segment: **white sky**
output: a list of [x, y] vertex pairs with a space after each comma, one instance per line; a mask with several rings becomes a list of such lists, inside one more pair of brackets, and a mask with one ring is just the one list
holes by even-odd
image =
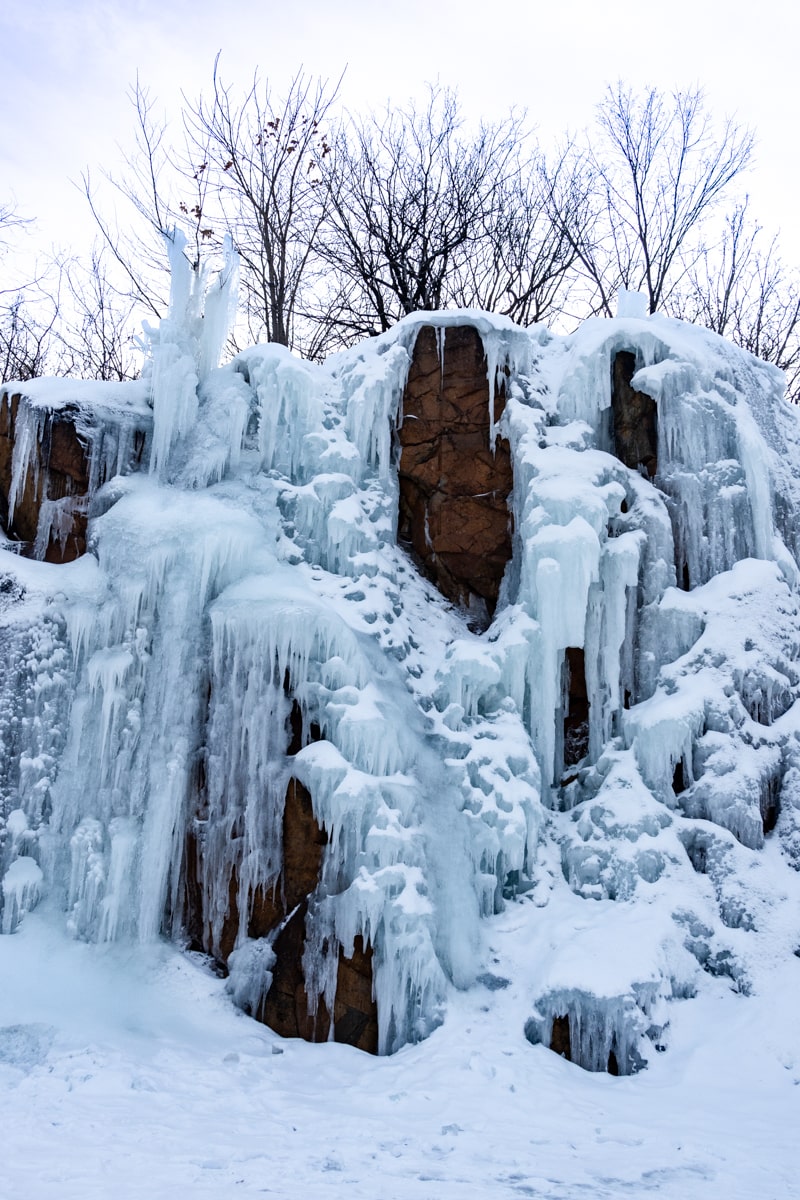
[[181, 88], [191, 97], [208, 84], [215, 53], [221, 50], [224, 79], [248, 83], [256, 66], [279, 87], [300, 68], [334, 79], [347, 67], [342, 96], [349, 108], [380, 107], [388, 98], [402, 103], [433, 79], [458, 88], [468, 115], [500, 116], [511, 104], [527, 108], [545, 141], [565, 129], [587, 125], [607, 83], [620, 78], [635, 85], [650, 84], [666, 89], [699, 83], [706, 89], [709, 106], [717, 115], [733, 113], [756, 129], [759, 141], [756, 167], [746, 184], [763, 225], [781, 228], [785, 256], [800, 263], [800, 236], [794, 212], [800, 177], [796, 145], [800, 100], [796, 83], [800, 17], [788, 0], [672, 0], [667, 4], [613, 0], [510, 0], [494, 5], [436, 0], [405, 0], [391, 5], [375, 0], [249, 0], [229, 0], [225, 5], [197, 0], [5, 0], [0, 8], [0, 71], [3, 119], [0, 123], [0, 203], [15, 200], [21, 212], [38, 220], [24, 240], [26, 249], [82, 246], [90, 237], [81, 196], [73, 185], [85, 167], [115, 169], [121, 159], [117, 146], [131, 142], [133, 123], [126, 91], [138, 73], [168, 111], [176, 111]]

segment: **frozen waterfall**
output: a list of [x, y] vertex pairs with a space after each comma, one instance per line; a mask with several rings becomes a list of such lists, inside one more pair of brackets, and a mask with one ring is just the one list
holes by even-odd
[[[780, 374], [713, 335], [624, 305], [616, 320], [591, 320], [569, 338], [476, 313], [421, 314], [322, 365], [304, 363], [279, 346], [257, 346], [217, 369], [236, 274], [233, 256], [209, 294], [174, 244], [171, 314], [153, 334], [148, 424], [135, 459], [125, 412], [142, 413], [142, 384], [104, 396], [66, 381], [14, 385], [20, 398], [7, 500], [9, 521], [42, 464], [35, 451], [50, 413], [72, 402], [95, 469], [86, 501], [89, 552], [67, 563], [40, 562], [63, 516], [46, 495], [46, 537], [0, 549], [0, 881], [1, 931], [12, 935], [36, 904], [56, 914], [68, 934], [91, 941], [171, 937], [209, 955], [228, 973], [235, 1002], [283, 1030], [346, 1040], [387, 1053], [425, 1036], [443, 1020], [449, 996], [485, 971], [492, 916], [511, 904], [535, 908], [528, 1036], [592, 1070], [636, 1071], [668, 1043], [671, 1006], [722, 979], [746, 995], [766, 955], [794, 949], [770, 924], [786, 875], [800, 868], [800, 613], [800, 422], [783, 400]], [[447, 328], [471, 326], [483, 343], [487, 445], [508, 444], [513, 472], [511, 553], [491, 623], [479, 630], [398, 545], [398, 429], [416, 336], [433, 324], [444, 378]]]

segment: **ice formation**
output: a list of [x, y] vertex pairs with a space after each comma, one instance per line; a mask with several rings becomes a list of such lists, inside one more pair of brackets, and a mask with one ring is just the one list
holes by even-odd
[[[37, 901], [60, 911], [71, 935], [90, 940], [184, 938], [193, 919], [206, 952], [227, 962], [234, 1000], [255, 1013], [273, 982], [278, 928], [253, 936], [256, 905], [280, 903], [287, 787], [293, 779], [305, 788], [324, 838], [318, 882], [306, 902], [302, 968], [310, 1013], [335, 1011], [339, 962], [367, 947], [382, 1052], [423, 1037], [441, 1021], [451, 988], [469, 988], [486, 967], [486, 920], [510, 903], [536, 906], [528, 1035], [591, 1069], [630, 1073], [667, 1045], [671, 1006], [722, 975], [742, 994], [756, 985], [762, 957], [795, 949], [770, 923], [800, 863], [800, 692], [798, 604], [800, 429], [776, 371], [710, 334], [642, 311], [626, 296], [616, 320], [591, 320], [569, 338], [473, 312], [422, 314], [322, 365], [304, 363], [279, 346], [255, 347], [215, 370], [235, 264], [231, 261], [205, 315], [176, 243], [171, 316], [153, 336], [152, 429], [139, 471], [121, 444], [125, 391], [104, 397], [102, 409], [68, 383], [32, 386], [27, 421], [17, 432], [9, 509], [22, 489], [47, 405], [78, 398], [86, 430], [104, 430], [118, 466], [103, 449], [90, 494], [90, 553], [64, 566], [36, 561], [61, 516], [51, 505], [32, 559], [1, 550], [0, 857], [3, 932], [11, 933]], [[396, 427], [415, 337], [425, 324], [439, 330], [469, 323], [483, 338], [489, 386], [488, 438], [511, 443], [513, 552], [489, 629], [474, 633], [397, 545]], [[630, 390], [655, 408], [658, 444], [627, 466], [614, 367], [618, 355], [630, 355]], [[495, 388], [503, 386], [506, 406], [496, 421]]]

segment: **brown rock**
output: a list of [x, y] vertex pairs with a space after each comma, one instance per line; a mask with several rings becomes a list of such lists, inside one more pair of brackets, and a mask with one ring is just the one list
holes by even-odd
[[[284, 813], [283, 837], [284, 855], [280, 897], [256, 898], [249, 931], [252, 937], [265, 936], [281, 919], [286, 922], [273, 943], [276, 960], [273, 972], [273, 983], [258, 1012], [259, 1019], [284, 1036], [298, 1036], [311, 1041], [329, 1040], [330, 1016], [321, 997], [316, 1015], [311, 1016], [302, 967], [309, 897], [316, 888], [320, 875], [322, 854], [327, 838], [314, 819], [311, 796], [299, 781], [292, 779], [288, 788]], [[372, 994], [372, 950], [364, 948], [362, 940], [357, 938], [353, 957], [348, 960], [340, 950], [334, 1016], [334, 1039], [376, 1053], [378, 1035], [376, 1006]]]
[[27, 552], [32, 553], [37, 534], [42, 503], [45, 499], [56, 501], [71, 497], [71, 528], [62, 540], [51, 533], [44, 555], [46, 561], [59, 563], [71, 561], [85, 552], [89, 485], [89, 459], [87, 449], [77, 432], [75, 424], [77, 409], [69, 408], [44, 414], [40, 438], [16, 502], [10, 526], [8, 520], [12, 473], [13, 451], [19, 407], [27, 403], [25, 397], [4, 392], [0, 397], [0, 516], [9, 536], [26, 544]]
[[5, 529], [7, 525], [8, 508], [7, 504], [11, 481], [13, 445], [13, 433], [14, 421], [19, 400], [18, 396], [11, 396], [3, 391], [0, 395], [0, 521]]
[[550, 1045], [550, 1049], [569, 1060], [572, 1060], [569, 1017], [565, 1015], [553, 1017]]
[[632, 388], [631, 381], [636, 369], [636, 359], [633, 353], [622, 351], [615, 356], [612, 368], [612, 405], [615, 455], [629, 468], [641, 471], [651, 481], [657, 473], [658, 453], [657, 407], [653, 398]]
[[327, 1039], [327, 1028], [317, 1030], [317, 1021], [310, 1015], [302, 962], [305, 940], [305, 923], [309, 904], [305, 901], [290, 915], [271, 944], [276, 957], [272, 973], [272, 983], [268, 992], [261, 1000], [253, 1015], [283, 1037], [301, 1037], [309, 1041], [322, 1041]]
[[323, 849], [328, 839], [317, 823], [313, 813], [312, 800], [308, 791], [298, 780], [291, 779], [287, 790], [283, 826], [283, 863], [282, 888], [284, 909], [288, 913], [309, 896], [316, 887], [319, 879]]
[[[31, 457], [30, 466], [16, 500], [10, 528], [8, 519], [14, 447], [19, 415], [29, 403], [25, 395], [0, 390], [0, 521], [10, 537], [22, 542], [21, 551], [33, 556], [44, 501], [65, 502], [60, 511], [61, 536], [53, 529], [43, 552], [46, 561], [60, 563], [71, 561], [85, 552], [90, 493], [105, 482], [101, 461], [95, 471], [97, 478], [91, 479], [91, 450], [81, 429], [90, 428], [101, 443], [109, 428], [97, 423], [90, 409], [82, 409], [74, 402], [56, 410], [40, 409], [38, 442]], [[128, 462], [121, 465], [124, 472], [140, 469], [146, 444], [149, 417], [140, 415], [136, 419]], [[112, 417], [110, 431], [114, 440], [115, 454], [120, 429], [115, 430]]]
[[[489, 390], [486, 359], [480, 335], [471, 325], [442, 329], [444, 363], [440, 362], [437, 330], [427, 325], [418, 332], [403, 400], [403, 418], [397, 433], [400, 447], [399, 478], [400, 498], [399, 533], [424, 573], [448, 599], [473, 611], [483, 609], [489, 618], [494, 613], [503, 574], [511, 553], [511, 520], [508, 503], [513, 481], [508, 442], [498, 438], [493, 454], [490, 444]], [[502, 388], [495, 400], [495, 420], [499, 420], [506, 400]]]
[[[316, 1013], [310, 1013], [302, 966], [307, 908], [305, 903], [283, 927], [273, 943], [276, 959], [271, 987], [255, 1015], [276, 1032], [287, 1037], [299, 1037], [311, 1042], [324, 1042], [330, 1039], [330, 1016], [323, 997], [318, 998]], [[365, 948], [361, 938], [356, 936], [353, 956], [347, 959], [340, 948], [339, 954], [336, 996], [334, 1006], [333, 1040], [375, 1054], [378, 1049], [378, 1033], [377, 1010], [372, 994], [372, 947]]]
[[[289, 780], [283, 816], [283, 861], [281, 875], [272, 888], [258, 889], [252, 898], [247, 936], [260, 939], [278, 930], [271, 945], [276, 957], [270, 991], [262, 997], [252, 1015], [283, 1036], [326, 1042], [330, 1032], [330, 1015], [321, 997], [316, 1014], [311, 1014], [302, 963], [305, 946], [309, 900], [318, 885], [326, 836], [315, 820], [310, 793], [297, 779]], [[373, 1053], [378, 1051], [377, 1009], [372, 993], [372, 951], [357, 937], [352, 958], [346, 958], [340, 949], [334, 1017], [334, 1039]], [[223, 969], [234, 948], [239, 926], [238, 879], [234, 869], [227, 882], [227, 911], [218, 945], [212, 946], [209, 916], [203, 912], [203, 894], [199, 884], [198, 841], [192, 836], [187, 847], [185, 875], [185, 927], [192, 944], [215, 956]], [[298, 724], [293, 712], [292, 728]], [[294, 728], [294, 746], [299, 736]]]
[[56, 473], [65, 479], [71, 479], [84, 491], [89, 484], [87, 449], [77, 434], [74, 420], [78, 415], [78, 410], [69, 408], [48, 415], [45, 423], [42, 444], [42, 460], [50, 473]]
[[[570, 1061], [578, 1061], [578, 1065], [585, 1066], [579, 1061], [573, 1058], [569, 1018], [566, 1014], [553, 1017], [550, 1044], [551, 1050]], [[616, 1054], [612, 1046], [608, 1056], [606, 1067], [607, 1073], [614, 1076], [619, 1076], [619, 1068]]]
[[585, 671], [585, 657], [583, 648], [570, 647], [565, 650], [565, 655], [562, 670], [562, 690], [565, 701], [563, 717], [563, 768], [575, 767], [587, 754], [589, 746], [589, 722], [590, 708]]

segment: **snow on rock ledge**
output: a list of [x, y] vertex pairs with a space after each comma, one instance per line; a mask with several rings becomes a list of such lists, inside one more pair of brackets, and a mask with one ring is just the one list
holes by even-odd
[[143, 384], [106, 384], [53, 380], [37, 380], [0, 389], [0, 522], [22, 551], [33, 557], [59, 563], [68, 562], [85, 552], [87, 521], [93, 497], [107, 479], [139, 469], [146, 453], [152, 422]]

